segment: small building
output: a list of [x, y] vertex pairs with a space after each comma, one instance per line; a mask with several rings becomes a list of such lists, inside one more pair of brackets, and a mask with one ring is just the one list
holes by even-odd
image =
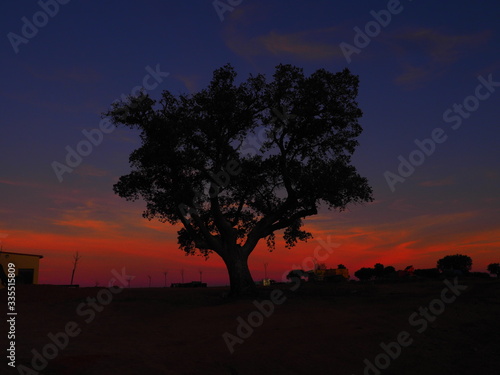
[[6, 278], [9, 271], [9, 262], [15, 265], [16, 285], [25, 284], [38, 284], [39, 270], [39, 262], [43, 257], [42, 255], [26, 254], [12, 252], [0, 251], [0, 275], [2, 279], [0, 283], [0, 288], [3, 288], [6, 283]]
[[205, 283], [198, 281], [191, 281], [193, 282], [185, 283], [173, 283], [172, 282], [171, 287], [184, 288], [190, 288], [203, 287], [207, 287], [207, 283]]
[[270, 286], [271, 284], [271, 279], [267, 278], [264, 278], [262, 281], [262, 286]]
[[405, 270], [399, 270], [397, 271], [398, 277], [403, 278], [409, 277], [413, 277], [414, 275], [415, 268], [411, 265], [405, 268]]

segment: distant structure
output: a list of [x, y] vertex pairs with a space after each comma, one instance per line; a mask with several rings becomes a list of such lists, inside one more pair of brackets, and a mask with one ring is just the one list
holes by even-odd
[[168, 271], [164, 271], [163, 273], [164, 277], [164, 287], [167, 287], [167, 277]]
[[347, 268], [342, 268], [332, 269], [334, 268], [327, 269], [329, 268], [316, 267], [314, 270], [309, 272], [313, 280], [318, 281], [340, 281], [349, 280], [349, 272]]
[[199, 281], [191, 281], [193, 282], [185, 283], [173, 283], [172, 282], [171, 287], [184, 288], [206, 287], [207, 287], [207, 283], [203, 283]]
[[275, 281], [268, 278], [264, 278], [261, 283], [263, 287], [264, 286], [270, 286], [275, 283]]
[[402, 278], [409, 277], [413, 277], [414, 275], [415, 270], [413, 266], [411, 265], [409, 266], [408, 266], [403, 270], [399, 270], [397, 271], [398, 275], [398, 277]]
[[42, 255], [26, 254], [12, 252], [0, 251], [0, 274], [2, 277], [2, 281], [0, 284], [0, 288], [4, 288], [4, 284], [8, 270], [9, 263], [13, 263], [15, 266], [16, 284], [38, 284], [39, 270], [39, 262], [43, 257]]
[[314, 269], [309, 271], [305, 271], [301, 269], [291, 270], [287, 276], [287, 279], [292, 279], [297, 278], [302, 280], [306, 279], [310, 282], [340, 282], [349, 280], [349, 273], [348, 269], [344, 266], [340, 264], [341, 267], [335, 269], [331, 268], [327, 268], [325, 264], [319, 264], [315, 263]]

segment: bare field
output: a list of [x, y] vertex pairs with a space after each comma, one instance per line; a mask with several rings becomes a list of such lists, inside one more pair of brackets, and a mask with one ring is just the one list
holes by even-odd
[[[467, 279], [457, 281], [467, 289], [453, 291], [441, 280], [391, 284], [344, 284], [304, 285], [293, 292], [284, 284], [277, 305], [269, 301], [273, 288], [262, 289], [259, 305], [265, 306], [265, 314], [261, 313], [252, 299], [235, 301], [223, 299], [224, 288], [177, 289], [165, 288], [126, 289], [114, 294], [102, 288], [68, 288], [56, 286], [18, 286], [16, 293], [16, 365], [26, 365], [23, 370], [9, 368], [6, 356], [2, 356], [1, 374], [93, 375], [110, 374], [333, 374], [402, 374], [500, 374], [500, 281]], [[2, 353], [8, 353], [6, 319], [2, 319]], [[6, 317], [7, 291], [3, 288], [0, 292], [3, 316]], [[224, 332], [234, 339], [231, 353], [223, 337]], [[33, 368], [33, 349], [41, 355], [34, 360], [42, 371], [28, 370]], [[238, 328], [247, 321], [250, 313], [254, 327]], [[59, 342], [59, 349], [49, 336], [50, 332]], [[365, 371], [366, 359], [375, 366]], [[428, 309], [425, 316], [419, 313], [419, 307]], [[391, 353], [384, 351], [381, 344], [390, 348]], [[63, 332], [69, 328], [72, 337]], [[375, 363], [379, 364], [383, 370], [376, 368]], [[87, 298], [97, 298], [95, 303]]]

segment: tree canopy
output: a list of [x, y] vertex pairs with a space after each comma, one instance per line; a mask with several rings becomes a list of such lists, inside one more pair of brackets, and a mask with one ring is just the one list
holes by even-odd
[[[142, 145], [130, 155], [131, 172], [121, 177], [114, 187], [115, 193], [128, 200], [142, 199], [147, 203], [143, 217], [182, 225], [178, 232], [178, 246], [188, 254], [198, 253], [208, 257], [213, 251], [221, 256], [228, 268], [232, 291], [236, 294], [253, 286], [246, 259], [261, 239], [265, 239], [270, 250], [275, 247], [275, 233], [282, 230], [286, 246], [290, 247], [313, 236], [303, 229], [303, 218], [317, 214], [320, 205], [342, 212], [348, 204], [372, 201], [372, 191], [366, 179], [358, 174], [351, 162], [362, 129], [358, 122], [362, 114], [357, 104], [358, 77], [345, 70], [333, 74], [321, 68], [306, 78], [302, 69], [289, 65], [278, 65], [270, 83], [261, 73], [235, 84], [236, 73], [230, 64], [216, 70], [208, 87], [194, 94], [175, 95], [165, 90], [158, 101], [143, 92], [124, 101], [115, 103], [106, 114], [115, 123], [140, 130]], [[248, 139], [256, 134], [262, 134], [261, 142], [249, 154]]]
[[487, 266], [487, 269], [490, 274], [494, 274], [498, 276], [500, 276], [500, 264], [498, 263], [492, 263]]
[[369, 280], [373, 278], [374, 276], [374, 268], [364, 267], [355, 272], [354, 275], [360, 280]]
[[453, 270], [460, 271], [464, 273], [468, 273], [472, 266], [472, 260], [469, 256], [460, 254], [454, 255], [448, 255], [443, 258], [439, 259], [437, 263], [437, 268], [442, 272]]

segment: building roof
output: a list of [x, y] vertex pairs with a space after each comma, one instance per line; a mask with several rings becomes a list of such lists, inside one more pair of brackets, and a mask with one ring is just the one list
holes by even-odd
[[11, 254], [15, 255], [30, 256], [37, 257], [41, 259], [44, 257], [43, 255], [29, 254], [20, 253], [4, 251], [0, 251], [0, 254]]

